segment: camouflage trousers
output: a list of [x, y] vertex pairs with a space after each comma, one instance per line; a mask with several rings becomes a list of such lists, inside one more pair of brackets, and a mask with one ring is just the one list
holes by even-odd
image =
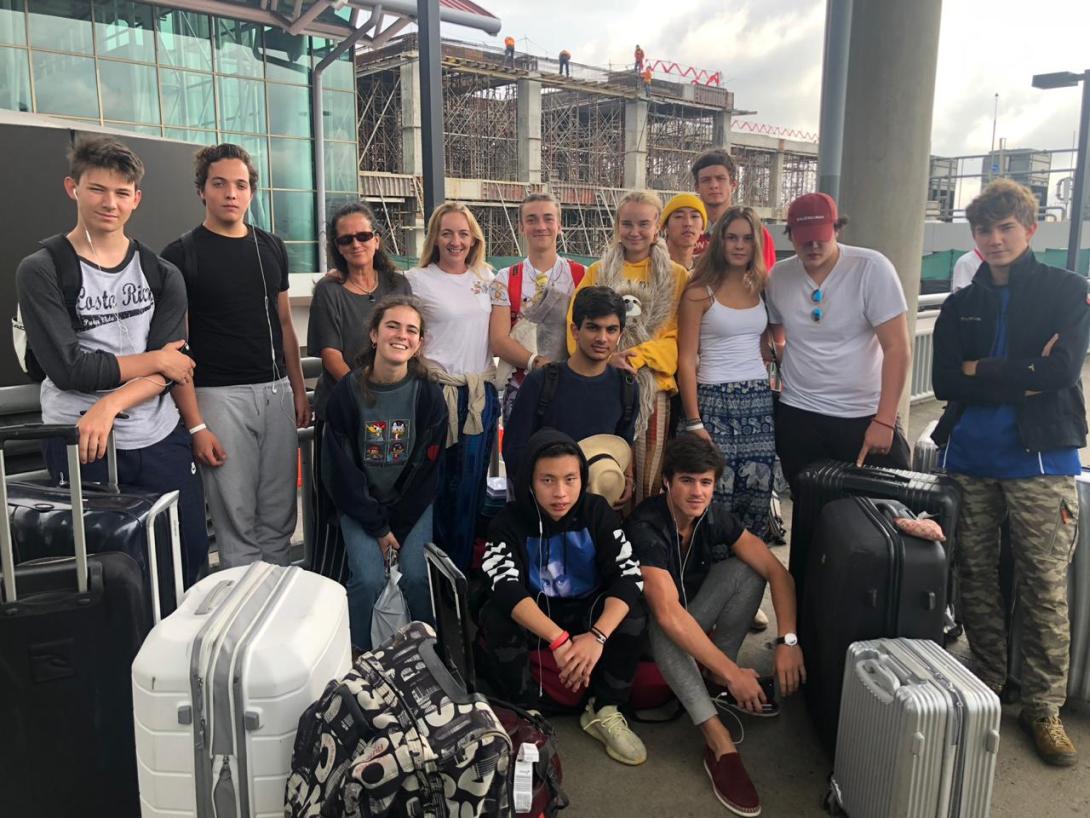
[[1018, 604], [1023, 613], [1021, 640], [1024, 657], [1021, 682], [1023, 707], [1031, 717], [1056, 714], [1066, 699], [1070, 639], [1067, 596], [1067, 573], [1076, 540], [1078, 505], [1073, 477], [1049, 476], [1002, 480], [951, 474], [964, 492], [957, 532], [956, 568], [961, 588], [962, 618], [979, 678], [997, 688], [1006, 681], [1008, 637], [999, 584], [999, 530], [1005, 518], [1009, 520], [1012, 554], [1019, 579]]

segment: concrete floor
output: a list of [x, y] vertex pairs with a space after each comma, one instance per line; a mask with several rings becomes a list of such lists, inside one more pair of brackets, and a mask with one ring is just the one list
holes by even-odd
[[[552, 720], [557, 730], [570, 806], [562, 815], [575, 818], [653, 815], [674, 817], [728, 815], [713, 795], [701, 762], [702, 746], [700, 734], [685, 717], [669, 724], [633, 725], [648, 747], [648, 763], [633, 769], [610, 761], [597, 742], [582, 733], [576, 717], [557, 717]], [[1018, 706], [1005, 706], [991, 817], [996, 818], [1069, 818], [1090, 815], [1090, 704], [1070, 704], [1062, 714], [1069, 733], [1082, 754], [1078, 767], [1067, 769], [1048, 768], [1037, 759], [1029, 741], [1016, 725]], [[833, 762], [820, 747], [799, 696], [784, 701], [782, 715], [773, 719], [744, 718], [745, 737], [739, 749], [762, 798], [764, 817], [824, 816], [820, 803]], [[742, 664], [769, 674], [772, 662], [768, 635], [758, 634], [747, 637], [740, 656]], [[939, 416], [942, 406], [931, 400], [912, 407], [909, 428], [911, 441], [916, 439], [927, 422]], [[775, 617], [768, 594], [762, 606], [772, 621], [770, 632], [775, 633]], [[950, 650], [963, 656], [968, 648], [963, 637]], [[786, 565], [789, 546], [773, 549]], [[1088, 452], [1083, 449], [1083, 463], [1088, 465]], [[785, 517], [790, 513], [790, 503], [785, 503]]]

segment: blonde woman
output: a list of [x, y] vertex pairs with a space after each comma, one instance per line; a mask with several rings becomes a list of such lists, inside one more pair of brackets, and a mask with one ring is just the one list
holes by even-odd
[[[669, 397], [677, 391], [675, 376], [677, 365], [677, 308], [681, 294], [688, 280], [687, 271], [671, 259], [665, 242], [658, 235], [663, 204], [655, 193], [645, 190], [628, 192], [619, 203], [611, 244], [602, 259], [590, 266], [576, 291], [589, 286], [608, 286], [623, 297], [626, 307], [626, 320], [620, 343], [609, 363], [633, 375], [639, 386], [640, 405], [636, 420], [634, 449], [635, 483], [632, 499], [635, 504], [661, 491], [662, 453], [669, 424]], [[574, 351], [574, 337], [568, 336], [569, 353]]]
[[442, 386], [449, 411], [448, 434], [440, 468], [434, 520], [435, 540], [461, 569], [468, 569], [478, 514], [485, 495], [485, 483], [500, 410], [493, 382], [494, 366], [489, 347], [490, 287], [493, 275], [486, 262], [485, 238], [473, 214], [464, 204], [447, 202], [438, 207], [431, 216], [419, 265], [406, 273], [415, 296], [420, 300], [427, 329], [424, 346], [428, 351], [429, 375]]
[[679, 431], [690, 431], [712, 442], [724, 457], [726, 466], [715, 487], [715, 500], [727, 505], [748, 530], [763, 540], [767, 533], [774, 461], [776, 456], [772, 397], [762, 350], [767, 347], [768, 317], [761, 296], [768, 273], [764, 263], [762, 222], [751, 208], [731, 207], [712, 228], [707, 250], [700, 256], [679, 307], [678, 380], [684, 416], [678, 423]]

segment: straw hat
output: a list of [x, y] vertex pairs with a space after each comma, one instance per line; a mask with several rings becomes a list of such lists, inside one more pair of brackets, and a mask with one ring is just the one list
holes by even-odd
[[578, 444], [588, 462], [588, 479], [587, 492], [603, 496], [611, 506], [616, 504], [624, 493], [625, 485], [625, 473], [631, 461], [632, 454], [630, 445], [621, 437], [609, 434], [599, 434], [582, 439]]

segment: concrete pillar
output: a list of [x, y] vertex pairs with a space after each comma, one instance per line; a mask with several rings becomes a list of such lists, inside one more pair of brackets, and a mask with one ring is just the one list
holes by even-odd
[[541, 83], [539, 79], [523, 78], [517, 82], [517, 103], [518, 181], [539, 184], [542, 180], [542, 152]]
[[[942, 0], [916, 0], [902, 3], [884, 2], [856, 3], [852, 9], [849, 74], [847, 87], [839, 204], [841, 212], [851, 220], [841, 235], [845, 243], [873, 248], [888, 256], [896, 268], [908, 302], [909, 335], [913, 338], [920, 283], [925, 208], [929, 170], [929, 152]], [[902, 399], [902, 417], [907, 429], [909, 374]]]
[[[402, 164], [400, 172], [420, 178], [423, 174], [422, 119], [421, 98], [418, 63], [418, 57], [405, 61], [400, 67], [400, 75], [402, 126]], [[422, 249], [426, 226], [422, 213], [417, 207], [414, 217], [404, 225], [404, 241], [403, 254], [410, 257], [418, 256]]]
[[732, 115], [730, 108], [714, 113], [713, 130], [713, 147], [721, 148], [729, 151], [731, 142]]
[[787, 205], [782, 199], [783, 175], [785, 154], [783, 140], [779, 140], [776, 151], [773, 155], [770, 171], [769, 192], [769, 198], [768, 205], [772, 212], [774, 218], [778, 218], [779, 210]]
[[839, 198], [844, 128], [844, 109], [849, 66], [848, 64], [853, 0], [828, 0], [827, 7], [822, 79], [819, 158], [819, 191], [829, 194], [835, 199]]
[[624, 187], [628, 189], [641, 189], [647, 186], [647, 151], [648, 103], [646, 99], [634, 99], [625, 101], [624, 132]]

